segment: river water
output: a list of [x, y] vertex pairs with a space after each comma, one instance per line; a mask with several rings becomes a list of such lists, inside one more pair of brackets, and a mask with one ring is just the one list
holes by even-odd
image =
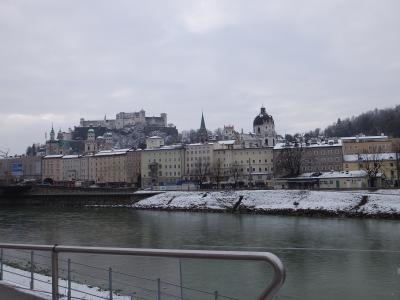
[[[152, 211], [143, 211], [121, 208], [52, 209], [48, 208], [2, 208], [0, 212], [0, 230], [1, 242], [57, 244], [95, 246], [228, 250], [261, 251], [271, 251], [280, 257], [287, 269], [287, 279], [277, 299], [400, 299], [400, 222], [391, 220], [336, 218], [317, 218], [278, 216]], [[99, 286], [107, 285], [107, 269], [110, 265], [114, 271], [114, 287], [120, 289], [122, 293], [135, 295], [144, 299], [155, 299], [157, 283], [152, 279], [161, 278], [162, 282], [163, 299], [174, 299], [173, 295], [180, 295], [179, 278], [187, 289], [183, 289], [183, 297], [189, 299], [215, 299], [213, 294], [216, 289], [222, 295], [238, 299], [254, 299], [272, 273], [261, 263], [183, 260], [130, 258], [114, 256], [106, 257], [83, 255], [72, 255], [74, 278]], [[43, 265], [49, 264], [44, 257], [36, 260]], [[98, 267], [90, 268], [85, 265]], [[195, 291], [204, 291], [210, 294]], [[143, 277], [151, 279], [146, 281]]]

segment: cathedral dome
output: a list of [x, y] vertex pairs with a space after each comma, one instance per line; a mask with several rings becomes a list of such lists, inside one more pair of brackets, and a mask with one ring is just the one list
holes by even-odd
[[253, 125], [254, 126], [259, 126], [270, 122], [274, 123], [272, 116], [267, 114], [265, 108], [263, 107], [261, 107], [261, 111], [259, 115], [258, 114], [254, 120]]

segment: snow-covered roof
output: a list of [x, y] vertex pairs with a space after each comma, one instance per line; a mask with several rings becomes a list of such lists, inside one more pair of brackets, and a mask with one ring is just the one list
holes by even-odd
[[123, 149], [116, 149], [100, 151], [99, 152], [94, 154], [94, 156], [104, 156], [117, 155], [121, 155], [125, 154], [130, 150], [127, 148]]
[[81, 156], [77, 155], [66, 155], [62, 157], [64, 158], [62, 159], [69, 159], [78, 158]]
[[235, 144], [236, 141], [234, 140], [221, 140], [223, 141], [218, 141], [218, 144], [227, 145], [231, 145]]
[[359, 154], [345, 155], [343, 156], [344, 162], [350, 162], [367, 161], [394, 160], [396, 159], [396, 153], [378, 153], [374, 154]]
[[354, 171], [346, 171], [336, 172], [338, 171], [330, 172], [324, 172], [304, 173], [298, 176], [297, 178], [313, 178], [311, 179], [317, 178], [321, 179], [334, 178], [346, 178], [363, 177], [367, 176], [367, 172], [363, 170], [356, 170]]
[[299, 143], [298, 146], [296, 146], [292, 143], [288, 144], [284, 143], [278, 143], [274, 146], [274, 150], [277, 150], [287, 148], [304, 148], [306, 149], [311, 148], [315, 148], [334, 147], [342, 147], [342, 142], [341, 140], [337, 140], [336, 142], [333, 140], [328, 140], [327, 143], [319, 143], [313, 144]]
[[57, 158], [61, 158], [64, 156], [62, 155], [47, 155], [42, 158], [46, 159]]
[[388, 136], [383, 135], [377, 136], [367, 136], [359, 135], [361, 136], [347, 137], [342, 137], [341, 139], [346, 142], [346, 141], [361, 140], [384, 140], [388, 139]]
[[148, 137], [148, 139], [164, 139], [162, 137], [158, 136], [150, 136], [152, 137]]
[[159, 147], [160, 148], [145, 149], [142, 151], [152, 151], [169, 150], [174, 150], [181, 149], [184, 147], [180, 144], [176, 144], [174, 145], [170, 145]]

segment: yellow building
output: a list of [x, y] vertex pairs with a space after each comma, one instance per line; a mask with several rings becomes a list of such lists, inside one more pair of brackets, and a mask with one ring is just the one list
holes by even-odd
[[104, 184], [105, 183], [127, 183], [127, 153], [129, 149], [115, 149], [113, 150], [101, 151], [93, 155], [92, 160], [92, 167], [96, 166], [95, 167], [95, 179], [96, 183]]
[[54, 181], [55, 182], [59, 182], [63, 181], [63, 155], [47, 155], [42, 158], [42, 180], [50, 179]]
[[178, 184], [182, 181], [184, 168], [184, 158], [185, 152], [182, 145], [172, 145], [168, 146], [164, 146], [159, 148], [147, 149], [141, 151], [141, 165], [142, 187], [144, 188], [160, 186], [174, 185]]
[[398, 161], [400, 157], [395, 153], [375, 153], [371, 154], [352, 154], [344, 155], [343, 162], [343, 167], [344, 171], [350, 171], [363, 170], [369, 172], [376, 173], [380, 173], [384, 176], [381, 177], [385, 180], [387, 186], [395, 186], [398, 181]]
[[256, 186], [265, 187], [272, 186], [273, 168], [273, 147], [253, 148], [240, 148], [230, 147], [232, 148], [218, 149], [214, 150], [214, 181], [218, 181], [222, 185], [226, 184], [244, 186]]
[[359, 135], [361, 136], [350, 137], [346, 137], [342, 138], [343, 150], [343, 155], [361, 154], [384, 153], [392, 153], [393, 149], [392, 139], [391, 139], [386, 136], [367, 136]]
[[[210, 143], [196, 143], [186, 145], [185, 155], [184, 170], [184, 174], [185, 180], [190, 181], [197, 181], [199, 180], [203, 182], [209, 181], [211, 176], [213, 165], [214, 148], [218, 144]], [[198, 178], [202, 176], [204, 178]]]

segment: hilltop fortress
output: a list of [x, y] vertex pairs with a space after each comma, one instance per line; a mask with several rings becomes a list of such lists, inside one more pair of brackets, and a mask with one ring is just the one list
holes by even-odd
[[159, 117], [154, 116], [150, 117], [146, 117], [144, 109], [138, 112], [131, 112], [129, 113], [125, 112], [121, 112], [117, 114], [115, 119], [107, 119], [105, 115], [104, 120], [86, 120], [83, 118], [80, 119], [80, 127], [105, 127], [109, 129], [121, 129], [127, 126], [142, 124], [152, 126], [167, 127], [167, 113], [161, 113]]

